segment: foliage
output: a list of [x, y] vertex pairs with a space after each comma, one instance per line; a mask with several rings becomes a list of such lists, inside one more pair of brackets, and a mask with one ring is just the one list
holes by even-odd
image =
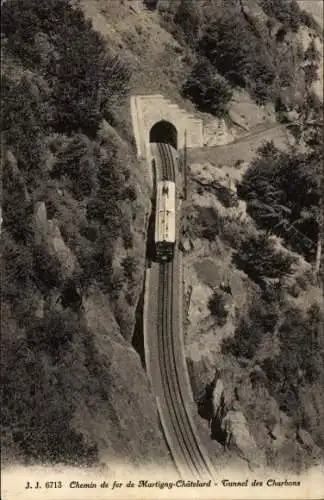
[[[272, 85], [276, 77], [276, 69], [273, 63], [273, 55], [265, 39], [257, 37], [245, 20], [234, 11], [227, 10], [224, 14], [218, 21], [207, 26], [199, 43], [199, 49], [202, 55], [208, 58], [217, 71], [227, 79], [231, 84], [249, 88], [257, 100], [263, 102], [272, 98]], [[231, 36], [233, 32], [237, 35], [235, 37]]]
[[200, 37], [202, 26], [204, 21], [203, 19], [203, 15], [200, 3], [194, 0], [181, 0], [175, 14], [174, 21], [175, 24], [181, 28], [182, 36], [187, 44], [192, 47], [195, 47]]
[[220, 117], [226, 115], [229, 104], [232, 98], [232, 90], [224, 78], [217, 74], [211, 64], [206, 60], [202, 60], [195, 65], [183, 86], [182, 90], [183, 96], [189, 98], [197, 105], [198, 109], [204, 112], [209, 112], [214, 115]]
[[129, 256], [124, 258], [122, 262], [122, 266], [124, 270], [125, 277], [132, 282], [134, 281], [134, 276], [136, 272], [138, 264], [135, 258]]
[[238, 187], [238, 194], [247, 201], [247, 207], [248, 211], [261, 227], [268, 229], [285, 238], [293, 248], [302, 252], [309, 258], [313, 253], [317, 239], [318, 227], [318, 213], [320, 194], [319, 177], [319, 158], [311, 154], [291, 154], [280, 151], [272, 143], [268, 143], [259, 149], [258, 156], [246, 172], [241, 183]]
[[100, 152], [99, 146], [92, 142], [84, 135], [79, 134], [72, 137], [64, 147], [59, 150], [50, 176], [55, 179], [60, 179], [63, 177], [70, 180], [69, 187], [74, 196], [77, 200], [81, 200], [91, 195], [97, 188], [97, 183], [98, 159]]
[[319, 381], [324, 359], [324, 352], [320, 345], [319, 331], [321, 323], [323, 320], [323, 314], [317, 305], [313, 304], [308, 310], [305, 316], [299, 309], [290, 309], [286, 312], [284, 321], [279, 329], [279, 335], [281, 347], [279, 355], [272, 359], [270, 358], [265, 359], [262, 366], [267, 376], [269, 386], [272, 392], [278, 399], [282, 410], [288, 412], [289, 415], [295, 416], [296, 408], [300, 405], [297, 385]]
[[[284, 42], [288, 31], [295, 31], [303, 24], [312, 26], [312, 17], [300, 9], [295, 1], [273, 0], [261, 2], [263, 9], [269, 17], [267, 21], [263, 21], [245, 10], [239, 2], [232, 0], [220, 3], [216, 0], [205, 2], [199, 2], [192, 0], [182, 0], [178, 2], [161, 2], [160, 10], [164, 24], [181, 43], [189, 50], [194, 51], [198, 65], [192, 68], [194, 74], [189, 77], [189, 86], [192, 90], [184, 94], [198, 104], [199, 100], [196, 94], [205, 96], [204, 88], [210, 89], [213, 77], [200, 77], [197, 71], [202, 60], [207, 58], [213, 67], [213, 73], [223, 76], [230, 87], [237, 86], [245, 88], [259, 105], [270, 101], [275, 102], [279, 95], [287, 95], [287, 88], [294, 94], [298, 64], [303, 57], [297, 41], [289, 46]], [[279, 18], [283, 24], [275, 36], [272, 30]], [[202, 99], [204, 110], [208, 109], [208, 100], [211, 104], [215, 98]], [[225, 82], [221, 82], [221, 88], [225, 88]]]
[[25, 175], [27, 182], [34, 186], [38, 184], [43, 175], [42, 171], [40, 167], [43, 159], [43, 153], [42, 142], [45, 134], [49, 133], [50, 129], [49, 123], [51, 112], [47, 97], [35, 84], [26, 77], [24, 77], [17, 83], [11, 81], [4, 75], [1, 82], [3, 97], [1, 101], [1, 123], [5, 145], [9, 147], [15, 155], [19, 169]]
[[159, 0], [144, 0], [144, 2], [143, 2], [146, 7], [150, 10], [155, 10], [157, 7]]
[[[86, 405], [88, 396], [107, 399], [107, 373], [103, 374], [98, 354], [94, 346], [94, 335], [85, 325], [82, 297], [92, 287], [112, 296], [114, 290], [112, 262], [117, 238], [122, 235], [130, 246], [132, 207], [137, 195], [130, 172], [131, 159], [116, 132], [114, 139], [105, 141], [98, 137], [97, 130], [103, 119], [114, 115], [116, 104], [120, 104], [128, 92], [129, 71], [121, 60], [111, 55], [102, 38], [85, 18], [81, 10], [73, 7], [67, 0], [51, 0], [44, 2], [33, 0], [7, 0], [2, 6], [2, 31], [5, 44], [4, 51], [15, 71], [4, 71], [1, 81], [3, 96], [1, 107], [3, 154], [2, 251], [2, 303], [7, 315], [2, 325], [3, 340], [2, 345], [2, 429], [7, 444], [19, 451], [18, 459], [27, 463], [35, 461], [93, 464], [98, 458], [97, 446], [75, 430], [72, 420], [75, 415], [75, 384], [83, 386], [77, 397]], [[59, 233], [74, 256], [75, 268], [71, 277], [66, 277], [66, 270], [54, 243]], [[38, 201], [44, 202], [45, 214], [36, 212]], [[69, 290], [74, 291], [75, 304], [68, 298]]]
[[255, 296], [247, 312], [242, 314], [235, 329], [234, 337], [226, 338], [222, 344], [222, 349], [223, 353], [230, 353], [237, 357], [243, 357], [251, 359], [255, 356], [265, 334], [269, 333], [272, 334], [277, 323], [279, 315], [279, 305], [277, 300], [272, 300], [265, 293], [261, 296]]
[[[8, 48], [15, 56], [20, 58], [25, 66], [40, 69], [51, 87], [51, 100], [54, 107], [53, 126], [57, 131], [69, 133], [80, 130], [90, 135], [95, 136], [106, 109], [115, 100], [124, 97], [128, 91], [129, 71], [119, 59], [110, 55], [101, 36], [92, 29], [91, 22], [85, 19], [81, 10], [73, 8], [68, 0], [51, 0], [45, 3], [34, 0], [9, 0], [3, 5], [2, 20], [2, 32], [7, 36]], [[45, 67], [41, 63], [37, 41], [37, 35], [45, 33], [49, 47]]]
[[228, 312], [226, 308], [226, 299], [224, 293], [214, 292], [212, 296], [210, 298], [208, 302], [208, 307], [211, 313], [215, 318], [217, 322], [218, 325], [221, 326], [225, 325], [227, 320]]
[[219, 218], [217, 212], [213, 208], [209, 207], [201, 207], [195, 219], [195, 227], [199, 231], [199, 235], [204, 238], [208, 239], [210, 241], [214, 241], [217, 235], [219, 234], [220, 228]]
[[233, 258], [237, 266], [241, 269], [253, 280], [260, 284], [264, 278], [274, 278], [279, 279], [290, 273], [292, 264], [295, 262], [295, 258], [289, 253], [277, 250], [275, 243], [270, 237], [261, 232], [242, 241], [238, 249]]
[[[95, 446], [85, 443], [83, 436], [72, 429], [70, 422], [74, 412], [74, 404], [72, 398], [66, 398], [60, 379], [60, 370], [51, 369], [49, 360], [44, 357], [43, 349], [50, 347], [49, 354], [53, 353], [58, 363], [57, 355], [65, 335], [69, 331], [68, 318], [50, 318], [46, 319], [38, 325], [30, 323], [26, 325], [28, 332], [26, 338], [21, 332], [17, 337], [17, 327], [7, 314], [5, 324], [5, 335], [2, 339], [2, 368], [1, 372], [2, 380], [2, 413], [1, 424], [7, 435], [12, 436], [13, 441], [19, 450], [24, 463], [56, 463], [63, 462], [73, 464], [77, 462], [90, 465], [96, 460], [97, 450]], [[38, 334], [42, 335], [39, 339]]]
[[271, 17], [282, 23], [285, 28], [294, 32], [297, 32], [299, 28], [302, 24], [314, 28], [316, 24], [313, 19], [313, 17], [306, 12], [300, 9], [296, 0], [261, 0], [261, 5], [266, 14]]

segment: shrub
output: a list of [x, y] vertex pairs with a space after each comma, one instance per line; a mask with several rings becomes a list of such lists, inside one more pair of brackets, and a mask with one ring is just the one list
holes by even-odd
[[211, 65], [206, 59], [197, 63], [183, 86], [182, 91], [184, 97], [191, 99], [201, 111], [210, 113], [219, 117], [225, 116], [228, 110], [228, 105], [232, 98], [232, 91], [225, 79], [218, 75]]
[[[283, 85], [281, 78], [281, 66], [288, 66], [292, 68], [290, 82], [293, 86], [297, 59], [296, 55], [287, 51], [283, 52], [280, 45], [273, 43], [270, 33], [254, 18], [250, 19], [240, 14], [234, 2], [227, 2], [226, 7], [219, 9], [218, 16], [211, 16], [206, 20], [203, 34], [199, 42], [199, 57], [206, 57], [217, 71], [233, 85], [245, 88], [249, 91], [253, 99], [259, 104], [274, 100]], [[231, 36], [235, 32], [235, 37]]]
[[17, 301], [17, 305], [22, 305], [22, 302], [31, 291], [34, 279], [33, 272], [33, 255], [30, 248], [18, 243], [10, 237], [7, 231], [3, 231], [3, 246], [1, 251], [4, 265], [2, 271], [2, 297], [8, 300], [12, 303]]
[[72, 137], [65, 147], [58, 152], [56, 161], [51, 172], [51, 177], [55, 179], [60, 179], [65, 178], [70, 180], [69, 189], [77, 200], [81, 200], [91, 195], [98, 187], [97, 175], [98, 169], [98, 160], [94, 145], [87, 137], [80, 134]]
[[[284, 321], [279, 329], [280, 347], [280, 354], [273, 358], [266, 358], [262, 363], [262, 367], [267, 377], [267, 382], [270, 392], [275, 396], [279, 403], [281, 409], [296, 420], [300, 417], [298, 415], [302, 403], [300, 399], [300, 394], [298, 387], [305, 384], [313, 384], [319, 382], [323, 373], [323, 363], [324, 359], [323, 350], [321, 349], [318, 334], [323, 318], [323, 314], [317, 305], [312, 305], [305, 315], [298, 309], [288, 309], [285, 313]], [[306, 428], [309, 426], [305, 424]]]
[[225, 325], [227, 320], [228, 312], [226, 309], [226, 299], [224, 295], [224, 294], [218, 292], [214, 292], [212, 296], [210, 298], [208, 302], [208, 307], [211, 313], [215, 318], [219, 326], [223, 326]]
[[298, 3], [294, 0], [261, 0], [261, 5], [266, 14], [274, 18], [283, 24], [285, 28], [294, 32], [297, 32], [299, 27], [303, 24], [314, 26], [310, 19], [312, 16], [309, 15], [304, 11], [299, 8]]
[[150, 10], [155, 10], [157, 7], [157, 3], [158, 5], [159, 0], [144, 0], [144, 5]]
[[242, 241], [240, 246], [234, 257], [235, 264], [241, 269], [255, 282], [260, 283], [263, 278], [277, 278], [279, 279], [291, 272], [291, 267], [296, 258], [288, 253], [276, 250], [274, 242], [265, 234], [260, 233]]
[[261, 296], [255, 296], [246, 313], [242, 315], [235, 330], [234, 337], [225, 339], [222, 345], [222, 351], [225, 353], [230, 353], [238, 357], [245, 357], [251, 360], [255, 355], [265, 334], [272, 334], [279, 318], [278, 297], [270, 297], [265, 294]]
[[33, 250], [33, 273], [37, 284], [40, 289], [44, 292], [59, 286], [62, 280], [61, 265], [58, 257], [54, 254], [49, 253], [44, 245], [34, 245]]
[[138, 264], [135, 258], [130, 256], [128, 256], [123, 259], [122, 264], [122, 268], [123, 266], [125, 276], [128, 280], [132, 281], [134, 280], [134, 276], [137, 270], [137, 266]]
[[44, 137], [50, 130], [49, 124], [51, 113], [46, 96], [42, 95], [39, 88], [32, 84], [27, 77], [23, 77], [19, 83], [13, 82], [4, 76], [1, 85], [3, 94], [1, 114], [2, 118], [1, 123], [5, 143], [14, 154], [19, 169], [24, 176], [27, 183], [34, 187], [40, 183], [44, 176], [43, 170], [41, 167], [43, 160], [43, 153], [44, 149], [42, 143]]
[[[194, 47], [196, 46], [199, 39], [201, 30], [203, 25], [203, 15], [200, 4], [194, 0], [180, 0], [180, 2], [174, 18], [174, 23], [180, 27], [183, 37], [185, 41], [189, 46]], [[175, 34], [179, 35], [178, 29]]]
[[220, 226], [218, 214], [214, 208], [208, 207], [200, 207], [198, 212], [193, 223], [195, 229], [200, 236], [209, 240], [210, 241], [214, 241], [220, 230]]

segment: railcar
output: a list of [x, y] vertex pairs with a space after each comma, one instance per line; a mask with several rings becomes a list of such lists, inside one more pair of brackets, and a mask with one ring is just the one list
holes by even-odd
[[157, 182], [156, 197], [155, 230], [154, 241], [157, 260], [164, 262], [172, 260], [174, 253], [175, 240], [176, 222], [176, 190], [175, 183], [167, 180]]

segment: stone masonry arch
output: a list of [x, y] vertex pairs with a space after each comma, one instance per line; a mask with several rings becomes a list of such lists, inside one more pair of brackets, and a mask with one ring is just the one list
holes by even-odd
[[176, 149], [178, 148], [178, 133], [176, 128], [171, 122], [164, 120], [160, 120], [154, 124], [150, 130], [149, 135], [149, 143], [155, 143], [160, 142], [169, 144]]
[[[150, 154], [150, 142], [153, 142], [152, 138], [160, 137], [161, 129], [157, 124], [169, 123], [169, 130], [165, 130], [167, 136], [171, 140], [166, 140], [178, 150], [183, 150], [186, 136], [186, 143], [188, 148], [199, 148], [203, 147], [203, 123], [201, 119], [197, 118], [163, 96], [158, 94], [152, 95], [137, 95], [131, 97], [131, 110], [135, 140], [137, 149], [137, 154], [139, 158], [149, 158]], [[173, 126], [176, 132], [171, 133]]]

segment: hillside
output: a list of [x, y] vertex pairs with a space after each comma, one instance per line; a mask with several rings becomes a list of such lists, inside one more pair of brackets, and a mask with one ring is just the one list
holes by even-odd
[[21, 2], [8, 1], [3, 8], [2, 24], [5, 60], [2, 89], [6, 97], [3, 103], [3, 169], [4, 191], [2, 232], [4, 271], [3, 275], [2, 372], [2, 422], [4, 459], [28, 463], [35, 461], [96, 464], [100, 462], [128, 460], [132, 463], [149, 463], [158, 459], [168, 463], [168, 453], [163, 441], [153, 397], [138, 354], [131, 347], [137, 303], [142, 290], [145, 246], [146, 217], [150, 209], [150, 194], [143, 180], [143, 166], [137, 162], [127, 122], [113, 120], [118, 110], [127, 106], [129, 70], [124, 60], [112, 54], [101, 37], [85, 20], [80, 10], [72, 10], [65, 1], [55, 0], [42, 4], [36, 1], [25, 0], [25, 16], [20, 15]]
[[[258, 447], [267, 467], [303, 470], [323, 458], [324, 401], [321, 395], [323, 345], [320, 328], [322, 321], [321, 283], [313, 280], [318, 224], [318, 144], [304, 122], [318, 120], [322, 109], [316, 93], [320, 40], [318, 24], [292, 1], [290, 10], [278, 10], [284, 0], [268, 1], [269, 9], [262, 0], [220, 1], [180, 1], [52, 0], [42, 3], [35, 0], [5, 0], [2, 19], [3, 62], [2, 142], [3, 188], [2, 391], [2, 441], [4, 462], [104, 465], [112, 461], [135, 465], [157, 463], [166, 468], [171, 462], [159, 424], [155, 400], [139, 356], [132, 344], [141, 310], [140, 298], [143, 287], [147, 222], [151, 209], [151, 195], [147, 178], [147, 166], [136, 159], [128, 99], [131, 94], [160, 93], [202, 118], [223, 148], [211, 148], [190, 157], [190, 196], [184, 207], [184, 264], [188, 307], [186, 352], [198, 414], [200, 398], [218, 369], [224, 382], [227, 407], [244, 416], [247, 442]], [[291, 243], [286, 234], [274, 231], [272, 239], [259, 240], [269, 231], [259, 206], [265, 201], [268, 208], [274, 200], [282, 209], [282, 220], [298, 224], [313, 244], [310, 252]], [[210, 439], [206, 421], [197, 416], [203, 437], [218, 467], [241, 455], [250, 462], [250, 450], [236, 449], [223, 453], [217, 438]], [[288, 188], [296, 166], [301, 186], [299, 211], [290, 213], [295, 200]], [[214, 184], [230, 185], [237, 198], [238, 206], [227, 206]], [[293, 152], [276, 130], [294, 123]], [[274, 139], [275, 166], [263, 150], [256, 151], [266, 137]], [[233, 297], [215, 294], [224, 279], [230, 282]], [[250, 165], [259, 184], [252, 194], [248, 187]], [[280, 277], [281, 295], [273, 299], [272, 280]], [[302, 173], [311, 159], [315, 182]], [[268, 244], [265, 262], [254, 257]], [[215, 47], [222, 40], [224, 59], [220, 58]], [[232, 30], [238, 30], [240, 47], [232, 39]], [[304, 363], [302, 348], [312, 336]], [[274, 168], [282, 182], [267, 173]], [[270, 288], [262, 289], [266, 277]], [[284, 157], [276, 147], [288, 151]], [[270, 198], [276, 189], [281, 196]], [[268, 271], [273, 265], [279, 274]]]

